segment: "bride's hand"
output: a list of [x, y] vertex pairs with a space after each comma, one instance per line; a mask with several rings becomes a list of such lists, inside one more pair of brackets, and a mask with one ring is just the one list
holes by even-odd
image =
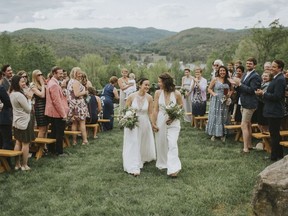
[[168, 119], [166, 122], [167, 125], [170, 125], [173, 121], [174, 120]]
[[159, 130], [160, 129], [156, 126], [158, 125], [152, 124], [152, 129], [154, 132], [158, 132]]

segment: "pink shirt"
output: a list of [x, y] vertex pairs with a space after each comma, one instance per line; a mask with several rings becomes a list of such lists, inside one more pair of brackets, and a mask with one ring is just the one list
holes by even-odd
[[68, 106], [67, 99], [63, 93], [62, 90], [61, 86], [60, 86], [58, 81], [56, 78], [52, 77], [48, 83], [47, 87], [46, 96], [46, 100], [45, 115], [55, 118], [66, 118], [69, 110]]

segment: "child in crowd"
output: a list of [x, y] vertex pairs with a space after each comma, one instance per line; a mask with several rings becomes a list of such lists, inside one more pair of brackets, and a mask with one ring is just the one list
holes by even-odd
[[128, 86], [129, 85], [131, 86], [129, 87], [128, 88], [124, 90], [125, 96], [125, 98], [126, 100], [129, 95], [137, 90], [136, 87], [135, 75], [134, 73], [130, 73], [129, 76]]

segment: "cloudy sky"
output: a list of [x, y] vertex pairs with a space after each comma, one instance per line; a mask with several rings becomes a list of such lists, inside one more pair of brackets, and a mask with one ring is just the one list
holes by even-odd
[[93, 27], [97, 28], [108, 27], [114, 28], [116, 27], [131, 26], [140, 28], [153, 27], [160, 29], [164, 29], [178, 32], [187, 29], [195, 27], [227, 28], [242, 29], [246, 27], [253, 27], [260, 19], [265, 27], [274, 20], [280, 17], [280, 23], [285, 26], [288, 26], [288, 7], [287, 0], [199, 0], [114, 0], [0, 0], [0, 32], [5, 31], [13, 31], [24, 28], [41, 28], [45, 29], [72, 28], [76, 27], [83, 28]]

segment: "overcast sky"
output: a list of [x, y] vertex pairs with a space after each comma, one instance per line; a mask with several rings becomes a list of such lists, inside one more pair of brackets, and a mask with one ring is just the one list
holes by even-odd
[[41, 28], [46, 29], [69, 28], [79, 27], [80, 28], [86, 28], [90, 27], [95, 28], [109, 27], [113, 28], [117, 27], [130, 26], [141, 28], [152, 27], [174, 31], [178, 32], [187, 29], [195, 27], [227, 28], [242, 29], [246, 27], [253, 27], [260, 19], [265, 27], [274, 20], [280, 17], [280, 23], [285, 26], [288, 26], [288, 7], [287, 0], [184, 0], [83, 0], [0, 0], [0, 32], [5, 31], [13, 31], [24, 28]]

